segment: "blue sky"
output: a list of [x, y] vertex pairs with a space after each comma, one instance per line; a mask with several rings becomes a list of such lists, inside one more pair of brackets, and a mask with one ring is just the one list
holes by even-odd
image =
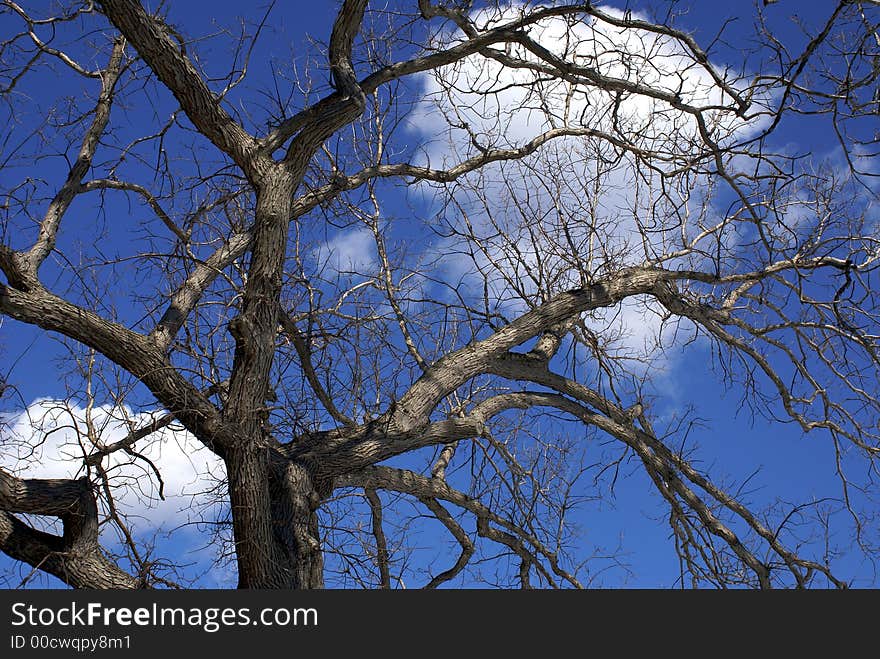
[[[699, 447], [699, 465], [721, 481], [742, 484], [743, 498], [759, 510], [792, 502], [823, 501], [832, 525], [829, 537], [803, 538], [813, 556], [825, 554], [825, 541], [841, 576], [857, 585], [876, 584], [873, 566], [852, 545], [852, 521], [842, 508], [832, 445], [821, 433], [806, 436], [793, 424], [773, 423], [743, 407], [738, 386], [725, 386], [707, 343], [673, 349], [658, 364], [647, 393], [656, 397], [653, 415], [670, 423], [698, 405], [687, 417], [695, 421], [686, 441]], [[620, 477], [612, 488], [606, 474], [600, 486], [584, 488], [586, 494], [603, 496], [583, 504], [575, 515], [582, 555], [618, 553], [614, 560], [598, 558], [588, 574], [598, 586], [676, 587], [680, 570], [666, 521], [667, 512], [634, 457], [620, 464]], [[309, 37], [326, 41], [333, 18], [328, 3], [291, 3], [274, 9], [265, 28], [266, 36], [251, 53], [248, 80], [229, 95], [229, 106], [239, 110], [248, 128], [259, 129], [265, 120], [258, 92], [291, 85], [290, 63], [302, 71], [317, 51], [304, 45]], [[16, 389], [4, 401], [7, 424], [21, 422], [24, 409], [38, 410], [37, 401], [61, 399], [82, 388], [81, 374], [71, 373], [71, 353], [62, 340], [4, 318], [0, 323], [0, 372]], [[97, 230], [84, 219], [93, 210], [84, 202], [73, 209], [71, 223], [81, 220], [84, 231], [64, 233], [58, 245], [68, 253], [87, 252], [95, 235], [101, 236], [101, 259], [124, 255], [130, 242], [142, 238], [149, 221], [118, 221], [145, 215], [120, 197], [109, 196], [105, 212], [96, 219]], [[754, 3], [738, 1], [723, 4], [697, 2], [677, 23], [694, 31], [698, 41], [712, 38], [726, 17], [733, 19], [724, 32], [726, 41], [713, 48], [713, 63], [740, 65], [755, 23]], [[206, 526], [186, 526], [167, 536], [163, 532], [155, 537], [155, 555], [191, 563], [184, 573], [204, 587], [225, 587], [236, 583], [231, 565], [208, 571], [215, 546]], [[420, 191], [385, 184], [379, 188], [392, 247], [420, 257], [420, 250], [443, 249], [443, 242], [428, 232], [392, 218], [405, 218], [414, 211], [432, 215], [432, 199]], [[169, 11], [170, 20], [191, 36], [206, 36], [236, 29], [240, 6], [234, 3], [175, 2]], [[141, 95], [152, 103], [115, 109], [116, 144], [136, 136], [145, 124], [160, 125], [176, 107], [168, 93], [151, 83]], [[805, 40], [793, 17], [813, 27], [826, 15], [828, 3], [781, 1], [765, 9], [770, 29], [796, 52]], [[326, 240], [312, 258], [344, 265], [344, 259], [359, 259], [365, 268], [376, 258], [351, 226], [318, 225], [314, 241]], [[783, 123], [773, 137], [774, 147], [834, 156], [836, 144], [832, 134], [814, 129], [813, 120], [801, 118]], [[149, 276], [123, 262], [109, 270], [117, 279], [107, 285], [105, 301], [118, 300], [116, 311], [127, 322], [135, 324], [145, 309], [127, 296], [132, 284], [151, 283]], [[446, 540], [421, 513], [404, 533], [417, 548], [412, 559], [415, 568], [442, 566], [454, 555], [447, 552], [435, 563], [435, 549]], [[169, 502], [162, 529], [168, 531], [183, 521], [191, 494], [211, 479], [199, 480], [180, 470], [180, 486], [186, 494]], [[229, 51], [223, 39], [214, 37], [195, 46], [206, 72], [220, 76], [227, 72]], [[52, 85], [57, 95], [76, 94], [79, 87], [59, 72], [43, 71], [26, 80], [38, 100], [41, 87]], [[52, 288], [83, 293], [63, 266], [47, 264], [44, 279]], [[204, 157], [206, 165], [217, 156], [202, 142], [194, 154], [177, 131], [181, 143], [163, 145], [173, 158]], [[0, 555], [0, 587], [14, 587], [27, 571]], [[43, 158], [36, 173], [51, 184], [64, 176], [63, 158]], [[38, 112], [9, 124], [3, 135], [9, 145], [40, 120]], [[581, 446], [587, 454], [620, 451], [601, 437], [587, 436]], [[580, 428], [544, 419], [537, 428], [577, 439]], [[411, 127], [403, 130], [407, 149], [415, 150], [426, 131]], [[4, 188], [24, 176], [23, 169], [11, 167], [0, 170]], [[861, 465], [854, 456], [844, 456], [843, 466], [855, 470]], [[854, 505], [871, 507], [870, 501], [854, 491]], [[406, 504], [398, 504], [402, 521], [414, 513]], [[417, 81], [400, 92], [413, 95], [423, 88]], [[58, 585], [51, 578], [37, 577], [33, 585]], [[16, 20], [3, 15], [0, 29], [7, 30]], [[136, 165], [126, 164], [133, 176], [146, 176]], [[143, 523], [143, 538], [153, 534], [152, 523]], [[486, 576], [499, 566], [486, 559]], [[258, 10], [248, 15], [251, 25], [260, 19]], [[72, 46], [88, 58], [88, 45]], [[456, 586], [477, 585], [471, 581], [455, 581]], [[318, 73], [316, 85], [327, 87]], [[195, 166], [182, 165], [191, 174]]]

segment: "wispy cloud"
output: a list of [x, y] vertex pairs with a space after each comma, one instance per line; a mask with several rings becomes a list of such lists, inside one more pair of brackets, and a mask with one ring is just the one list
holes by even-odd
[[375, 272], [378, 266], [375, 243], [372, 233], [367, 228], [355, 228], [339, 232], [314, 250], [314, 256], [319, 269], [323, 270], [325, 275], [332, 274], [370, 274]]

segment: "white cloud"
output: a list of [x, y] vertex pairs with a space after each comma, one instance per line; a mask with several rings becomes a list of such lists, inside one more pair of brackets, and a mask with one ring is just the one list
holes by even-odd
[[[691, 156], [694, 144], [702, 142], [695, 117], [671, 106], [667, 101], [642, 94], [612, 92], [597, 86], [576, 85], [522, 68], [515, 68], [475, 55], [424, 76], [424, 100], [409, 119], [412, 127], [430, 141], [426, 155], [436, 161], [459, 155], [463, 147], [471, 154], [474, 148], [464, 124], [487, 145], [516, 145], [553, 126], [580, 126], [626, 135], [634, 144], [674, 155]], [[724, 142], [735, 133], [738, 139], [755, 132], [760, 125], [716, 108], [732, 104], [732, 98], [677, 40], [654, 33], [632, 29], [621, 29], [595, 19], [569, 25], [564, 19], [552, 18], [526, 28], [531, 38], [552, 54], [593, 70], [598, 74], [677, 97], [683, 102], [703, 110], [715, 141]], [[490, 29], [517, 18], [524, 8], [520, 3], [510, 3], [499, 10], [483, 9], [471, 15], [478, 25]], [[507, 54], [535, 63], [539, 58], [519, 44], [507, 47]], [[444, 116], [458, 122], [446, 142], [436, 129], [445, 129], [448, 123]], [[456, 39], [450, 34], [441, 34], [438, 45], [451, 45]], [[606, 6], [604, 12], [620, 19], [625, 13]], [[734, 89], [742, 84], [733, 78], [727, 81]], [[633, 18], [646, 18], [633, 13]]]
[[[160, 529], [170, 530], [184, 523], [212, 517], [216, 512], [217, 498], [209, 494], [225, 476], [224, 463], [186, 431], [167, 427], [134, 444], [135, 456], [117, 450], [102, 463], [111, 478], [111, 491], [118, 510], [125, 514], [134, 533], [142, 538]], [[69, 401], [38, 399], [22, 412], [5, 416], [0, 427], [0, 466], [22, 478], [76, 478], [85, 474], [83, 456], [93, 451], [87, 417], [91, 420], [92, 436], [105, 446], [124, 438], [130, 429], [140, 427], [152, 421], [149, 414], [135, 414], [125, 407], [97, 406], [88, 411], [81, 405]], [[164, 499], [160, 498], [159, 480], [149, 463], [155, 466], [162, 478]], [[97, 483], [97, 474], [91, 475]]]
[[[524, 299], [580, 285], [580, 270], [598, 276], [604, 268], [640, 263], [654, 256], [681, 249], [683, 235], [691, 238], [699, 232], [695, 219], [714, 211], [706, 201], [709, 180], [697, 175], [676, 185], [638, 162], [637, 158], [594, 138], [562, 138], [524, 160], [492, 165], [468, 177], [465, 186], [456, 192], [457, 209], [446, 220], [463, 228], [465, 214], [476, 252], [469, 269], [490, 280], [488, 290], [503, 311], [521, 311], [527, 307]], [[538, 74], [474, 56], [424, 76], [424, 97], [411, 118], [411, 127], [423, 140], [422, 162], [438, 168], [477, 155], [477, 145], [501, 148], [519, 146], [551, 127], [585, 127], [609, 133], [670, 160], [654, 159], [660, 170], [672, 171], [704, 145], [694, 117], [671, 106], [667, 101], [640, 94], [618, 95], [595, 86], [575, 86], [560, 80], [538, 80]], [[732, 99], [676, 40], [649, 32], [618, 28], [594, 19], [574, 25], [555, 17], [528, 28], [530, 36], [548, 51], [607, 76], [671, 94], [704, 111], [713, 139], [722, 144], [752, 136], [767, 123], [762, 118], [747, 120], [721, 108], [732, 104]], [[616, 337], [614, 345], [633, 356], [648, 356], [660, 342], [661, 319], [658, 311], [633, 300], [618, 308], [597, 313], [590, 324]], [[451, 238], [439, 247], [449, 253], [446, 276], [452, 283], [468, 275], [462, 240]], [[524, 6], [513, 2], [499, 10], [483, 9], [471, 14], [477, 24], [488, 29], [514, 19]], [[507, 54], [533, 62], [537, 57], [520, 45], [507, 48]], [[742, 78], [726, 80], [734, 88], [743, 88]], [[449, 44], [458, 37], [439, 35], [439, 42]], [[620, 18], [624, 12], [605, 7], [604, 12]], [[727, 242], [735, 238], [731, 231], [721, 237]]]
[[333, 274], [348, 274], [352, 273], [369, 274], [375, 271], [378, 266], [374, 236], [367, 228], [357, 228], [339, 232], [327, 241], [317, 247], [313, 253], [319, 269], [329, 270]]

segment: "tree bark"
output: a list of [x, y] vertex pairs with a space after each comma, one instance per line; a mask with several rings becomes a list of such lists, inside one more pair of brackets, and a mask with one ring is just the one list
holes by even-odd
[[[143, 586], [140, 580], [123, 571], [102, 552], [99, 542], [97, 505], [88, 479], [20, 479], [0, 469], [0, 549], [11, 557], [55, 576], [74, 588], [103, 589], [130, 589]], [[63, 534], [59, 536], [32, 528], [17, 518], [12, 513], [38, 514], [59, 517], [63, 526]]]
[[315, 486], [313, 478], [308, 467], [289, 461], [275, 463], [270, 484], [272, 499], [272, 515], [275, 539], [290, 566], [288, 587], [296, 589], [308, 589], [323, 588], [323, 556], [321, 546], [317, 509], [323, 498]]
[[281, 282], [285, 258], [286, 236], [293, 196], [298, 180], [296, 173], [279, 166], [270, 171], [257, 189], [256, 222], [247, 282], [240, 314], [229, 323], [236, 346], [229, 395], [224, 413], [225, 420], [238, 429], [240, 436], [226, 458], [240, 588], [314, 588], [323, 586], [323, 562], [321, 554], [316, 510], [321, 500], [307, 468], [280, 455], [277, 440], [270, 435], [265, 397], [269, 386], [279, 320]]

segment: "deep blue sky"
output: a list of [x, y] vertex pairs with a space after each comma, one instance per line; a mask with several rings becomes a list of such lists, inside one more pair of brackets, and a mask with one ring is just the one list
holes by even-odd
[[[740, 392], [722, 388], [719, 376], [708, 367], [712, 359], [705, 345], [673, 359], [669, 371], [659, 377], [656, 389], [667, 397], [657, 408], [659, 414], [671, 414], [698, 400], [700, 422], [689, 438], [701, 447], [704, 464], [714, 463], [713, 474], [733, 474], [739, 481], [753, 473], [746, 498], [760, 508], [775, 501], [800, 501], [840, 496], [830, 442], [818, 434], [806, 437], [792, 424], [772, 424], [741, 409]], [[621, 470], [630, 476], [619, 480], [611, 497], [599, 503], [585, 505], [577, 521], [585, 532], [585, 554], [597, 546], [612, 550], [620, 541], [627, 570], [615, 567], [597, 581], [608, 586], [673, 587], [678, 575], [678, 565], [665, 518], [666, 510], [635, 461]], [[3, 318], [0, 327], [0, 372], [17, 389], [17, 398], [5, 400], [7, 411], [20, 410], [39, 398], [63, 397], [67, 392], [56, 359], [66, 359], [68, 352], [55, 338], [44, 335], [41, 331]], [[333, 18], [329, 2], [282, 3], [273, 11], [268, 27], [274, 31], [252, 53], [249, 82], [233, 95], [232, 104], [247, 103], [255, 89], [270, 87], [272, 61], [306, 57], [300, 46], [309, 36], [326, 41]], [[714, 35], [725, 17], [733, 19], [726, 32], [729, 45], [716, 48], [715, 60], [738, 62], [747, 44], [742, 36], [752, 32], [755, 10], [751, 1], [740, 0], [724, 3], [697, 2], [678, 22], [694, 31], [699, 41]], [[235, 2], [179, 2], [170, 7], [171, 21], [192, 36], [211, 34], [219, 27], [233, 27], [243, 7]], [[783, 0], [765, 9], [777, 37], [795, 46], [803, 40], [791, 19], [795, 13], [810, 25], [826, 14], [829, 3]], [[833, 136], [815, 132], [808, 123], [792, 122], [783, 126], [774, 138], [779, 145], [800, 144], [808, 133], [808, 149], [817, 154], [834, 148]], [[874, 582], [873, 568], [856, 552], [838, 563], [839, 574], [861, 586]], [[170, 107], [169, 99], [158, 92], [156, 108], [126, 108], [125, 119], [132, 131]], [[227, 54], [219, 38], [198, 51], [207, 70], [225, 71]], [[837, 530], [830, 543], [849, 550], [851, 525], [838, 504], [829, 504]], [[196, 544], [195, 535], [188, 533], [158, 547], [160, 555], [175, 556]], [[124, 248], [127, 228], [113, 225], [110, 217], [106, 229], [118, 248]], [[58, 162], [49, 160], [39, 175], [60, 182]], [[428, 549], [437, 540], [430, 531], [412, 536]], [[228, 575], [221, 578], [205, 577], [200, 583], [206, 586], [228, 585]], [[261, 12], [247, 6], [249, 22], [257, 21]], [[7, 17], [0, 21], [0, 30], [15, 22]], [[398, 208], [402, 213], [409, 203], [401, 198]], [[0, 555], [0, 572], [10, 564]], [[66, 78], [60, 77], [51, 84], [66, 85]], [[110, 207], [124, 213], [125, 204]], [[0, 580], [0, 587], [16, 585]]]

